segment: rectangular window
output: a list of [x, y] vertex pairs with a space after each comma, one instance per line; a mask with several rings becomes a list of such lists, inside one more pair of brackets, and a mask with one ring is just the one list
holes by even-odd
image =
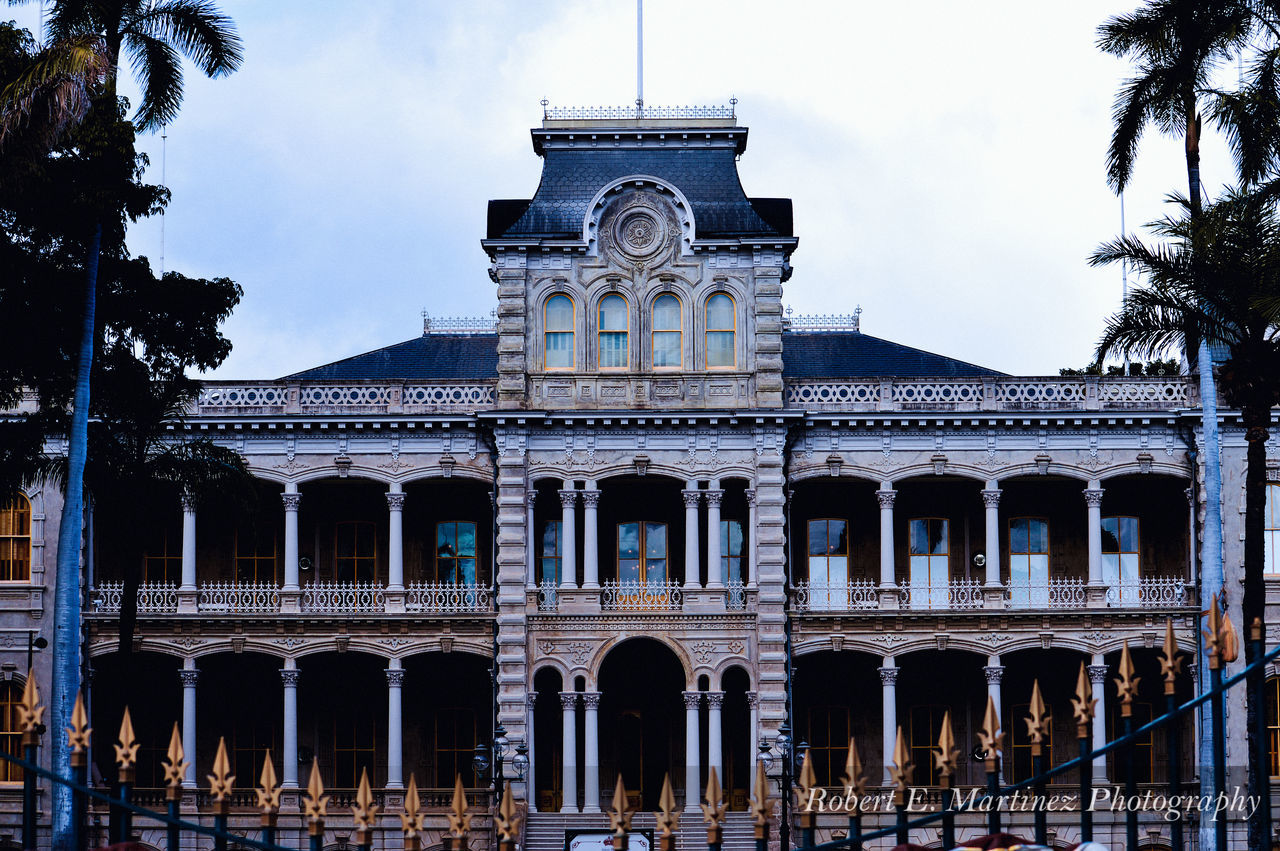
[[1047, 604], [1050, 569], [1049, 542], [1049, 522], [1042, 518], [1021, 517], [1011, 519], [1009, 523], [1009, 569], [1011, 606], [1027, 608], [1040, 603]]
[[572, 331], [566, 332], [546, 332], [546, 365], [548, 369], [571, 369], [573, 365], [573, 341], [574, 335]]
[[333, 753], [333, 769], [332, 782], [335, 787], [351, 789], [358, 786], [362, 770], [367, 770], [371, 785], [377, 786], [379, 779], [376, 775], [376, 757], [378, 746], [376, 735], [378, 727], [371, 702], [355, 700], [350, 704], [335, 707], [332, 741]]
[[182, 552], [181, 528], [171, 528], [174, 524], [166, 524], [162, 527], [153, 531], [144, 555], [142, 582], [149, 583], [178, 584], [181, 580]]
[[656, 585], [664, 584], [667, 579], [667, 524], [650, 522], [627, 522], [618, 524], [618, 574], [620, 581]]
[[848, 533], [846, 521], [837, 519], [821, 519], [808, 521], [808, 565], [810, 588], [810, 608], [817, 610], [844, 609], [848, 607]]
[[722, 553], [721, 562], [722, 581], [726, 584], [743, 581], [745, 570], [745, 550], [743, 524], [736, 520], [721, 520], [720, 536]]
[[29, 502], [23, 496], [17, 495], [0, 504], [0, 581], [28, 581], [30, 576], [31, 524], [31, 511]]
[[368, 583], [377, 581], [376, 531], [374, 523], [367, 521], [341, 521], [335, 524], [335, 580], [344, 583]]
[[914, 518], [909, 521], [909, 558], [910, 604], [912, 608], [946, 609], [948, 605], [949, 568], [949, 521], [942, 518]]
[[1268, 484], [1266, 490], [1264, 529], [1264, 549], [1265, 553], [1264, 568], [1264, 573], [1272, 575], [1280, 575], [1280, 484]]
[[1117, 589], [1111, 593], [1123, 604], [1136, 605], [1139, 601], [1140, 553], [1139, 520], [1135, 517], [1105, 517], [1101, 519], [1103, 579], [1108, 588]]
[[1272, 778], [1280, 777], [1280, 677], [1272, 677], [1265, 682], [1266, 720], [1268, 738], [1270, 774]]
[[540, 556], [540, 582], [551, 582], [557, 585], [561, 582], [562, 548], [562, 522], [545, 522], [541, 539]]
[[477, 585], [476, 523], [461, 521], [450, 521], [437, 524], [436, 559], [437, 581], [466, 585]]
[[944, 716], [948, 708], [941, 705], [925, 705], [912, 707], [910, 713], [909, 747], [915, 767], [915, 785], [937, 785], [940, 781], [940, 774], [933, 758], [934, 748], [939, 738]]
[[254, 527], [237, 530], [235, 543], [236, 581], [241, 584], [278, 584], [280, 580], [280, 552], [275, 528], [260, 525]]
[[681, 366], [681, 331], [655, 331], [653, 335], [653, 347], [654, 367], [659, 368], [677, 368]]
[[808, 714], [811, 762], [819, 787], [840, 787], [852, 732], [849, 707], [844, 706], [816, 706]]
[[464, 786], [475, 786], [472, 760], [475, 754], [477, 724], [474, 710], [469, 708], [445, 707], [436, 710], [434, 736], [435, 787], [446, 789], [453, 787], [456, 778], [460, 775]]

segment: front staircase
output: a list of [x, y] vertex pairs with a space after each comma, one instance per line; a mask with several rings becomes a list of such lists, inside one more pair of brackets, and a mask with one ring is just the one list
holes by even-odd
[[[528, 814], [525, 836], [524, 851], [564, 851], [566, 830], [598, 830], [605, 833], [609, 830], [609, 817], [605, 814], [578, 814], [533, 812]], [[722, 851], [754, 851], [754, 834], [749, 812], [732, 811], [727, 813], [724, 821]], [[706, 851], [706, 828], [701, 812], [682, 812], [676, 847], [678, 851]], [[653, 812], [642, 811], [636, 813], [632, 822], [633, 830], [647, 830], [653, 832], [655, 839], [654, 851], [656, 851], [656, 818]]]

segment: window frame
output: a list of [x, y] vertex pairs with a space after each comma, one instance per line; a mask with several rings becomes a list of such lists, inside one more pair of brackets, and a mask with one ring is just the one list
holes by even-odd
[[[181, 525], [173, 523], [173, 518], [169, 518], [165, 525], [160, 528], [156, 537], [160, 543], [160, 554], [153, 554], [151, 545], [155, 540], [149, 541], [143, 552], [141, 580], [144, 584], [177, 585], [181, 580], [183, 542]], [[152, 578], [152, 574], [157, 568], [162, 579]], [[171, 547], [175, 541], [178, 547]]]
[[1263, 575], [1280, 577], [1280, 483], [1268, 481], [1264, 506], [1264, 558]]
[[[951, 528], [949, 518], [937, 516], [908, 517], [907, 528], [907, 580], [910, 591], [911, 608], [922, 608], [945, 609], [949, 604], [951, 544], [950, 540]], [[931, 552], [917, 554], [912, 552], [912, 526], [919, 522], [925, 523], [925, 533], [928, 540], [929, 523], [940, 523], [945, 531], [944, 540], [945, 550], [938, 555]], [[917, 599], [916, 591], [917, 587], [914, 577], [914, 562], [915, 558], [924, 558], [927, 572], [927, 581], [922, 587], [924, 599]], [[935, 581], [934, 570], [934, 561], [942, 561], [944, 575], [940, 584]]]
[[[0, 560], [0, 564], [4, 569], [0, 573], [0, 583], [30, 583], [33, 559], [33, 520], [34, 512], [30, 501], [25, 494], [18, 492], [8, 497], [4, 502], [0, 502], [0, 514], [9, 514], [12, 524], [9, 529], [17, 528], [19, 520], [25, 519], [24, 531], [0, 535], [0, 555], [8, 555], [7, 559]], [[15, 568], [20, 560], [14, 557], [20, 549], [22, 555], [21, 566], [25, 568], [25, 577], [18, 577]]]
[[637, 570], [640, 587], [651, 585], [648, 574], [648, 562], [652, 559], [648, 554], [648, 526], [659, 526], [663, 527], [664, 549], [664, 556], [660, 559], [663, 563], [663, 583], [671, 583], [672, 579], [670, 524], [664, 521], [628, 520], [618, 522], [615, 527], [615, 574], [620, 584], [624, 581], [621, 575], [621, 564], [623, 560], [621, 551], [622, 541], [621, 530], [623, 526], [635, 524], [638, 528], [638, 563]]
[[[465, 520], [441, 520], [436, 522], [432, 548], [436, 581], [468, 588], [480, 587], [481, 546], [478, 532], [479, 526], [475, 521]], [[457, 527], [467, 525], [471, 527], [474, 552], [471, 556], [456, 555], [443, 557], [439, 552], [440, 532], [443, 527], [454, 526], [454, 545], [458, 540]], [[460, 563], [466, 561], [473, 562], [474, 583], [468, 583], [457, 580], [457, 569]], [[445, 579], [445, 572], [442, 568], [442, 562], [453, 562], [453, 580]]]
[[[630, 303], [626, 297], [618, 292], [612, 291], [603, 294], [596, 304], [596, 341], [597, 369], [601, 371], [615, 372], [626, 371], [630, 366], [630, 330], [631, 326]], [[622, 302], [626, 326], [624, 330], [603, 330], [601, 326], [602, 312], [605, 302], [612, 298], [616, 298]], [[624, 344], [622, 348], [623, 362], [620, 366], [603, 366], [602, 357], [604, 349], [601, 343], [605, 334], [622, 334]]]
[[[244, 584], [242, 577], [242, 565], [247, 565], [252, 569], [253, 577], [247, 584], [281, 585], [282, 581], [282, 570], [283, 554], [281, 544], [281, 535], [274, 525], [270, 527], [271, 543], [271, 556], [261, 555], [259, 547], [260, 539], [254, 534], [252, 542], [252, 555], [242, 555], [241, 545], [246, 532], [244, 528], [235, 528], [233, 547], [234, 573], [237, 584]], [[270, 563], [271, 579], [264, 579], [260, 566], [264, 563]]]
[[[655, 371], [679, 371], [684, 369], [683, 327], [684, 323], [684, 304], [678, 295], [672, 292], [664, 291], [655, 296], [649, 307], [650, 325], [650, 364]], [[658, 350], [657, 341], [659, 334], [675, 334], [677, 342], [678, 363], [658, 365], [656, 355]], [[677, 324], [675, 329], [666, 328], [660, 330], [656, 325], [656, 315], [658, 302], [665, 298], [669, 298], [675, 301], [677, 314]]]
[[[1020, 515], [1008, 518], [1006, 529], [1007, 534], [1006, 559], [1008, 574], [1008, 586], [1012, 608], [1035, 608], [1038, 602], [1042, 606], [1046, 604], [1050, 586], [1054, 577], [1052, 551], [1052, 525], [1049, 517], [1040, 515]], [[1020, 521], [1032, 521], [1044, 524], [1044, 550], [1014, 551], [1014, 524]], [[1041, 555], [1045, 557], [1044, 580], [1044, 588], [1032, 581], [1030, 557]], [[1027, 559], [1027, 576], [1025, 584], [1014, 582], [1014, 556], [1021, 556]], [[1028, 549], [1030, 545], [1030, 529], [1028, 528]]]
[[[572, 372], [576, 367], [576, 300], [569, 294], [562, 292], [553, 292], [543, 302], [542, 320], [543, 340], [543, 370], [550, 372]], [[569, 349], [570, 361], [568, 366], [550, 366], [548, 359], [549, 348], [547, 342], [552, 334], [560, 335], [565, 334], [569, 335], [570, 344]], [[548, 325], [547, 316], [548, 308], [552, 302], [558, 298], [562, 298], [568, 301], [571, 309], [570, 325], [568, 330], [551, 330]]]
[[[734, 518], [722, 518], [720, 522], [721, 560], [722, 581], [727, 587], [733, 580], [744, 584], [750, 579], [746, 575], [748, 571], [747, 552], [749, 546], [747, 525], [744, 521]], [[731, 546], [733, 528], [736, 524], [738, 528], [739, 544], [738, 551], [734, 553]], [[734, 580], [732, 574], [733, 561], [737, 562], [738, 579]]]
[[[542, 533], [537, 539], [538, 577], [539, 583], [545, 583], [550, 580], [556, 585], [560, 585], [563, 566], [564, 549], [563, 532], [563, 522], [558, 520], [543, 522]], [[554, 529], [554, 554], [546, 554], [546, 535]], [[554, 562], [555, 567], [553, 577], [547, 577], [547, 562]]]
[[[738, 328], [737, 300], [730, 292], [719, 290], [708, 295], [703, 305], [704, 361], [708, 370], [721, 370], [732, 371], [738, 368], [737, 332]], [[711, 349], [709, 336], [713, 333], [729, 333], [731, 342], [730, 351], [732, 355], [732, 363], [725, 365], [711, 365], [709, 356]], [[710, 328], [710, 307], [713, 300], [722, 295], [729, 300], [732, 323], [732, 328]]]
[[[334, 521], [333, 542], [333, 579], [335, 583], [344, 581], [341, 577], [341, 563], [351, 561], [351, 582], [358, 584], [376, 584], [380, 581], [379, 570], [378, 525], [372, 520], [351, 519]], [[356, 530], [356, 536], [353, 541], [353, 556], [344, 556], [340, 554], [339, 539], [342, 527], [351, 527]], [[359, 549], [359, 527], [367, 527], [370, 531], [373, 543], [373, 556], [364, 556], [356, 555]], [[363, 563], [369, 563], [371, 578], [361, 579], [360, 570]]]
[[[20, 685], [16, 676], [13, 679], [0, 684], [0, 748], [6, 753], [19, 758], [23, 758], [22, 735], [19, 721], [22, 702], [22, 693], [25, 686], [25, 681]], [[24, 777], [23, 768], [4, 760], [4, 765], [0, 767], [0, 788], [11, 787], [22, 782]]]

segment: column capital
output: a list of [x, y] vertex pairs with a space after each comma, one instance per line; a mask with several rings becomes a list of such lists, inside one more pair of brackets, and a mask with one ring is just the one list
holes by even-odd
[[194, 497], [188, 493], [184, 493], [179, 496], [181, 507], [184, 512], [195, 512], [196, 508], [196, 502]]
[[1183, 490], [1189, 506], [1195, 506], [1195, 489], [1188, 487]]
[[584, 707], [589, 710], [594, 710], [598, 709], [601, 697], [601, 693], [597, 691], [585, 691], [581, 693]]
[[1104, 664], [1102, 665], [1091, 665], [1087, 666], [1087, 670], [1090, 681], [1093, 685], [1105, 684], [1108, 671], [1108, 666]]
[[703, 693], [699, 691], [685, 691], [681, 694], [686, 709], [697, 709], [700, 705]]
[[300, 673], [299, 669], [280, 669], [280, 673], [284, 688], [295, 688], [299, 685]]
[[994, 508], [998, 508], [1002, 493], [1001, 489], [996, 488], [994, 489], [983, 489], [981, 492], [984, 507], [989, 509]]
[[385, 672], [388, 685], [391, 688], [401, 688], [404, 682], [405, 676], [405, 670], [396, 668], [398, 669], [386, 669]]
[[1001, 665], [990, 665], [982, 667], [988, 685], [1000, 685], [1005, 671], [1005, 666]]
[[560, 701], [563, 709], [574, 709], [577, 705], [579, 693], [575, 691], [569, 692], [559, 692]]
[[718, 710], [722, 708], [725, 693], [722, 691], [710, 691], [706, 693], [709, 708]]
[[704, 491], [705, 496], [708, 506], [718, 508], [721, 504], [724, 495], [724, 491], [719, 489]]
[[584, 490], [580, 491], [584, 507], [594, 509], [598, 507], [601, 495], [601, 491], [597, 490]]
[[539, 694], [536, 690], [531, 690], [526, 693], [526, 703], [529, 708], [535, 708]]
[[196, 669], [182, 669], [177, 672], [181, 682], [184, 687], [194, 687], [197, 685], [200, 671]]
[[402, 492], [388, 492], [385, 495], [389, 510], [398, 512], [403, 510], [406, 495]]
[[882, 489], [875, 492], [881, 510], [892, 509], [897, 495], [897, 491], [892, 489]]
[[894, 666], [886, 666], [877, 669], [881, 679], [883, 686], [892, 686], [896, 685], [896, 681], [901, 668]]
[[681, 493], [683, 503], [686, 509], [697, 508], [702, 494], [701, 490], [682, 490]]
[[525, 494], [526, 504], [526, 508], [531, 509], [535, 507], [536, 500], [538, 491], [535, 489], [528, 489]]
[[759, 694], [755, 691], [746, 691], [746, 698], [749, 709], [757, 708], [759, 704]]
[[750, 507], [756, 503], [757, 491], [753, 488], [744, 489], [744, 495], [747, 503]]
[[579, 493], [576, 489], [563, 489], [558, 491], [562, 507], [566, 508], [570, 508], [574, 507]]
[[281, 495], [284, 510], [288, 512], [294, 512], [298, 511], [301, 497], [301, 493], [285, 493]]
[[1104, 490], [1100, 488], [1087, 488], [1082, 491], [1086, 504], [1089, 508], [1101, 507], [1104, 494]]

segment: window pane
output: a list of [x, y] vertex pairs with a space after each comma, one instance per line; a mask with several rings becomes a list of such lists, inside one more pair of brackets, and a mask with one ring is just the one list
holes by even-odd
[[437, 526], [437, 555], [441, 557], [452, 557], [457, 555], [456, 536], [456, 529], [454, 524], [450, 523], [439, 523]]
[[646, 559], [664, 559], [667, 553], [666, 540], [666, 525], [658, 523], [647, 523], [646, 528]]
[[680, 304], [677, 298], [671, 295], [662, 295], [655, 300], [653, 310], [653, 328], [657, 331], [679, 331], [681, 327]]
[[619, 559], [619, 579], [624, 582], [631, 581], [638, 581], [640, 577], [640, 563], [638, 559]]
[[735, 329], [733, 300], [728, 295], [721, 293], [712, 296], [707, 303], [707, 330], [714, 331], [732, 330]]
[[1048, 553], [1048, 525], [1045, 521], [1033, 519], [1029, 521], [1028, 527], [1029, 535], [1030, 552], [1039, 553]]
[[652, 559], [646, 561], [645, 570], [645, 574], [646, 583], [651, 585], [660, 584], [666, 581], [666, 565], [667, 563], [665, 559]]
[[542, 540], [542, 554], [545, 556], [558, 556], [560, 552], [561, 522], [549, 522], [544, 525]]
[[1139, 544], [1139, 522], [1137, 518], [1133, 517], [1124, 517], [1120, 519], [1120, 541], [1124, 552], [1137, 552]]
[[847, 523], [842, 520], [829, 520], [828, 525], [828, 553], [834, 555], [847, 555], [848, 551], [847, 544]]
[[909, 524], [909, 551], [910, 555], [920, 555], [928, 552], [927, 545], [927, 522], [923, 519], [912, 519]]
[[557, 295], [549, 299], [546, 306], [546, 331], [573, 331], [573, 303], [567, 296]]
[[602, 332], [600, 336], [600, 366], [606, 368], [623, 368], [627, 366], [627, 334], [623, 332]]
[[1102, 551], [1105, 553], [1120, 553], [1119, 518], [1111, 517], [1102, 519], [1101, 527], [1102, 539]]
[[472, 557], [476, 556], [476, 543], [475, 539], [476, 531], [475, 523], [465, 522], [456, 523], [457, 535], [457, 541], [458, 555], [466, 557]]
[[948, 528], [948, 521], [944, 519], [932, 519], [929, 521], [930, 543], [930, 548], [929, 552], [935, 555], [945, 554], [949, 551]]
[[1016, 518], [1010, 521], [1010, 553], [1026, 553], [1028, 544], [1027, 520], [1024, 518]]
[[733, 367], [736, 363], [734, 348], [734, 333], [730, 331], [708, 331], [706, 335], [707, 341], [707, 367]]
[[548, 332], [546, 336], [546, 367], [551, 368], [573, 368], [573, 334], [569, 332]]
[[681, 333], [677, 331], [660, 331], [653, 334], [653, 363], [655, 367], [679, 367], [681, 363]]
[[627, 310], [626, 301], [619, 295], [608, 295], [601, 300], [599, 308], [599, 330], [604, 331], [621, 331], [625, 332], [628, 328], [627, 321]]
[[618, 526], [618, 543], [619, 559], [638, 559], [640, 554], [639, 531], [639, 523], [625, 523]]
[[721, 543], [723, 553], [728, 556], [741, 556], [743, 551], [743, 542], [744, 538], [742, 524], [734, 520], [721, 520]]
[[811, 555], [825, 555], [827, 546], [826, 527], [826, 520], [811, 520], [808, 524], [808, 553]]

